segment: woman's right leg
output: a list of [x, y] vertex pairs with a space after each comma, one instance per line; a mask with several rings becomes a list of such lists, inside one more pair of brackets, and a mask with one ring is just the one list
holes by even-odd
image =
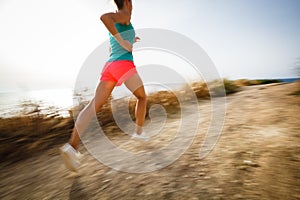
[[101, 81], [98, 85], [95, 93], [95, 97], [92, 100], [79, 114], [76, 120], [71, 137], [69, 143], [73, 148], [77, 150], [80, 140], [79, 133], [83, 133], [89, 124], [91, 120], [95, 115], [95, 113], [99, 111], [106, 101], [110, 96], [116, 84], [115, 82], [107, 81]]
[[136, 96], [137, 100], [136, 109], [135, 107], [136, 126], [136, 132], [137, 134], [141, 134], [142, 132], [142, 128], [144, 123], [146, 112], [146, 106], [147, 102], [146, 95], [144, 88], [143, 83], [141, 79], [138, 74], [135, 74], [125, 82], [126, 87]]

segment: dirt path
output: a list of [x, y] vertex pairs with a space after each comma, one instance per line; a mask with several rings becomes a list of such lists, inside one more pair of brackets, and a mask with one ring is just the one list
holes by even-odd
[[[193, 143], [185, 153], [172, 164], [158, 171], [140, 174], [120, 172], [103, 165], [89, 154], [82, 146], [80, 150], [84, 154], [83, 163], [78, 174], [74, 174], [67, 171], [60, 160], [57, 146], [43, 154], [8, 166], [1, 164], [0, 181], [0, 199], [144, 199], [258, 199], [300, 199], [300, 96], [288, 95], [297, 89], [297, 84], [275, 84], [267, 85], [244, 87], [242, 91], [227, 98], [227, 110], [226, 119], [221, 137], [213, 151], [204, 160], [199, 160], [198, 156], [200, 147], [210, 122], [210, 101], [201, 101], [199, 109], [202, 117], [199, 131]], [[144, 144], [133, 142], [126, 143], [124, 147], [134, 151], [139, 151], [161, 147], [164, 143], [168, 142], [168, 138], [166, 137]], [[118, 132], [117, 127], [107, 127], [106, 132], [117, 132], [109, 137], [115, 142], [128, 140], [128, 136]], [[167, 122], [167, 131], [171, 132], [177, 128], [179, 119], [175, 114]]]

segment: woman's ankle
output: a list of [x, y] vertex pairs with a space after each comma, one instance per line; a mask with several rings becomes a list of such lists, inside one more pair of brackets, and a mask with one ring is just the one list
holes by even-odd
[[75, 142], [70, 141], [68, 142], [77, 152], [78, 148], [78, 144], [73, 143]]
[[136, 128], [136, 132], [137, 134], [141, 134], [143, 131], [142, 126], [137, 126]]

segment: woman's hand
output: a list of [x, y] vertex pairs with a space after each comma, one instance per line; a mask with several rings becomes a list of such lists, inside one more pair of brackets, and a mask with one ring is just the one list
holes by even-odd
[[[120, 39], [122, 40], [118, 40], [121, 42], [119, 42], [122, 47], [126, 50], [130, 52], [132, 52], [133, 48], [132, 44], [128, 41], [126, 40]], [[135, 37], [134, 39], [134, 43], [141, 41], [140, 40], [140, 38], [139, 37]]]
[[140, 40], [140, 38], [139, 37], [135, 37], [134, 39], [134, 43], [141, 41]]

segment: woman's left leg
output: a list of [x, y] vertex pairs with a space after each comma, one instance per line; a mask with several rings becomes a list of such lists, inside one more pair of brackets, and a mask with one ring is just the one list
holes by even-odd
[[95, 114], [99, 111], [111, 94], [113, 89], [114, 89], [116, 83], [115, 82], [105, 81], [101, 81], [98, 85], [95, 94], [95, 96], [89, 104], [82, 110], [78, 116], [69, 142], [73, 148], [77, 150], [80, 140], [79, 133], [83, 133], [89, 124], [90, 121]]
[[66, 166], [66, 167], [72, 171], [77, 171], [80, 164], [78, 153], [77, 149], [80, 141], [79, 133], [83, 133], [85, 131], [91, 120], [95, 115], [95, 113], [99, 111], [110, 95], [116, 83], [115, 82], [105, 81], [101, 81], [98, 86], [96, 92], [94, 99], [80, 112], [75, 123], [70, 141], [60, 148], [61, 154], [61, 155]]

